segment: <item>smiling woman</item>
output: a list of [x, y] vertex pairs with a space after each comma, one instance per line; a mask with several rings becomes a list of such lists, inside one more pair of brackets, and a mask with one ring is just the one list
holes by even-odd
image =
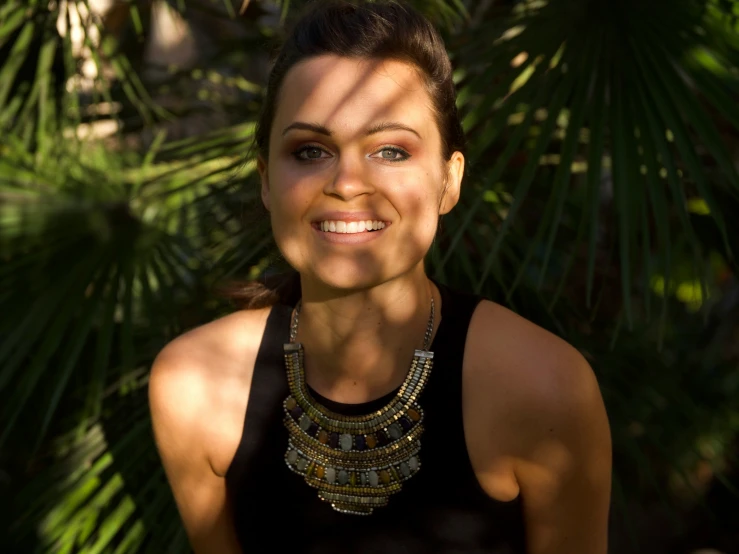
[[261, 553], [282, 549], [311, 553], [425, 553], [602, 554], [606, 552], [611, 462], [609, 427], [598, 386], [589, 366], [573, 347], [499, 305], [429, 280], [423, 262], [435, 235], [439, 216], [455, 208], [464, 172], [464, 138], [456, 109], [451, 65], [439, 35], [423, 17], [397, 2], [316, 2], [292, 32], [274, 64], [256, 137], [262, 200], [270, 215], [275, 242], [299, 277], [299, 294], [257, 292], [247, 308], [188, 332], [168, 345], [155, 360], [150, 383], [150, 402], [157, 445], [190, 541], [197, 553]]
[[[387, 58], [363, 59], [327, 53], [299, 61], [285, 76], [274, 113], [268, 146], [259, 162], [263, 201], [271, 215], [275, 239], [287, 261], [300, 273], [303, 286], [345, 290], [367, 289], [392, 280], [399, 274], [418, 273], [418, 282], [424, 281], [422, 261], [433, 240], [439, 215], [448, 212], [457, 201], [464, 165], [464, 157], [457, 149], [446, 159], [443, 155], [443, 142], [430, 96], [421, 73], [410, 63]], [[378, 232], [347, 233], [348, 229], [361, 220], [379, 221]], [[329, 231], [321, 230], [321, 222], [329, 222]], [[330, 230], [330, 222], [335, 222], [335, 231]], [[337, 247], [352, 244], [351, 249]]]

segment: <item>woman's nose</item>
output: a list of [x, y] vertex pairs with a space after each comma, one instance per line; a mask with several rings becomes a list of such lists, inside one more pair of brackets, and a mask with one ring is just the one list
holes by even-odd
[[346, 201], [358, 196], [371, 193], [374, 189], [370, 181], [370, 177], [366, 168], [364, 168], [364, 159], [358, 155], [352, 156], [343, 154], [335, 165], [335, 170], [333, 174], [327, 182], [324, 188], [324, 193], [328, 195], [336, 197]]

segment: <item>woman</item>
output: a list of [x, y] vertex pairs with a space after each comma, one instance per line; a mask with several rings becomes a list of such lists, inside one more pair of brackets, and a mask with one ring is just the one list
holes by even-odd
[[439, 35], [423, 17], [401, 4], [384, 2], [319, 3], [299, 22], [277, 58], [269, 80], [266, 101], [256, 134], [263, 199], [280, 252], [299, 275], [299, 294], [255, 292], [247, 308], [190, 331], [167, 346], [156, 359], [150, 381], [150, 403], [158, 450], [195, 553], [260, 553], [281, 550], [310, 553], [473, 553], [602, 554], [606, 552], [611, 462], [609, 427], [598, 386], [590, 367], [573, 347], [497, 304], [448, 289], [425, 276], [424, 258], [436, 234], [438, 218], [457, 204], [464, 169], [463, 134], [455, 106], [451, 66]]

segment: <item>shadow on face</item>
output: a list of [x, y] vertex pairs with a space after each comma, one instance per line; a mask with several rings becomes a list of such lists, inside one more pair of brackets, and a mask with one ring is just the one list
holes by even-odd
[[[332, 289], [353, 290], [368, 288], [420, 269], [434, 238], [439, 215], [447, 212], [457, 203], [465, 159], [458, 151], [447, 162], [442, 155], [442, 141], [433, 104], [420, 71], [412, 64], [395, 60], [366, 60], [326, 55], [302, 61], [288, 72], [282, 86], [271, 131], [269, 160], [259, 160], [263, 200], [270, 213], [276, 243], [288, 262], [300, 273], [303, 281]], [[367, 229], [373, 221], [383, 224], [384, 229]]]

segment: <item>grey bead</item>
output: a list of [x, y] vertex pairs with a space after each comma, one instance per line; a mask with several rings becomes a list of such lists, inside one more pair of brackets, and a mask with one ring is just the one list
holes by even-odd
[[378, 474], [374, 471], [370, 471], [369, 474], [369, 482], [370, 486], [375, 487], [379, 486], [379, 479]]
[[336, 470], [333, 468], [328, 467], [330, 468], [326, 468], [325, 475], [326, 481], [330, 484], [334, 484], [336, 480]]
[[402, 435], [402, 428], [396, 423], [393, 424], [388, 427], [388, 432], [391, 438], [395, 440], [400, 438]]
[[345, 470], [340, 470], [338, 476], [338, 478], [339, 484], [344, 485], [349, 482], [349, 475], [347, 471]]
[[410, 467], [409, 467], [408, 463], [404, 462], [402, 462], [400, 466], [400, 470], [403, 476], [405, 477], [409, 477], [411, 473]]
[[415, 472], [419, 467], [419, 461], [417, 457], [413, 456], [408, 461], [410, 469]]
[[298, 456], [298, 452], [295, 450], [290, 450], [287, 455], [287, 461], [292, 465], [293, 465], [297, 462]]
[[300, 419], [299, 423], [300, 427], [303, 431], [307, 431], [310, 427], [312, 422], [310, 418], [305, 414], [303, 414]]
[[351, 451], [353, 444], [353, 436], [349, 434], [342, 434], [339, 441], [341, 449], [345, 451]]
[[303, 458], [301, 458], [297, 463], [296, 467], [297, 467], [298, 471], [303, 472], [305, 471], [309, 463], [307, 459]]
[[360, 482], [362, 486], [366, 486], [367, 482], [367, 474], [363, 472], [360, 475]]

